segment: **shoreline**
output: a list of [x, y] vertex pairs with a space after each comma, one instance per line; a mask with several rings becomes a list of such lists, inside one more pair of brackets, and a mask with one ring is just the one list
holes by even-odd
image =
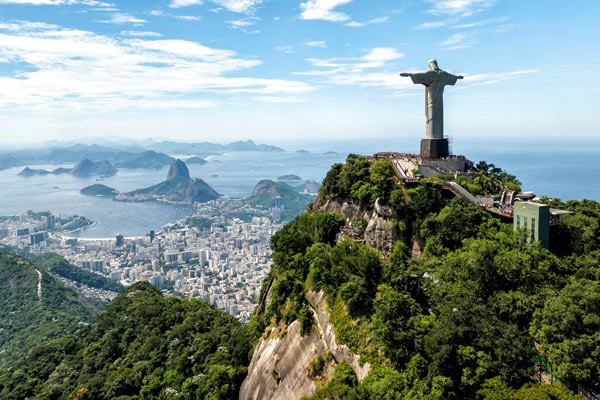
[[[73, 237], [58, 235], [63, 239], [75, 239], [79, 241], [113, 241], [117, 239], [114, 237], [99, 237], [95, 238], [81, 237]], [[123, 236], [124, 239], [136, 240], [145, 238], [147, 236]]]

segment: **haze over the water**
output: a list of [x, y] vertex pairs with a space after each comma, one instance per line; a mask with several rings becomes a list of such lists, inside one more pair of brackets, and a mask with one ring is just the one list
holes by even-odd
[[398, 72], [424, 71], [430, 58], [437, 58], [441, 68], [466, 78], [445, 93], [446, 132], [458, 138], [531, 139], [559, 138], [580, 139], [595, 137], [599, 130], [595, 87], [600, 77], [600, 55], [596, 48], [600, 2], [569, 6], [557, 1], [538, 2], [506, 0], [427, 0], [380, 2], [361, 0], [203, 0], [121, 1], [70, 0], [0, 0], [0, 145], [113, 135], [134, 138], [167, 137], [179, 140], [229, 141], [249, 138], [276, 144], [311, 139], [347, 140], [363, 138], [402, 139], [423, 136], [423, 89], [398, 76]]

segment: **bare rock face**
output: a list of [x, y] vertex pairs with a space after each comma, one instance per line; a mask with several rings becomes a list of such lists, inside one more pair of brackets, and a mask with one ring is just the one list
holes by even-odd
[[190, 179], [190, 175], [189, 170], [185, 163], [179, 159], [175, 159], [170, 166], [167, 177], [167, 180], [170, 180], [178, 178], [185, 178]]
[[352, 353], [348, 346], [337, 342], [333, 326], [329, 324], [329, 314], [325, 309], [325, 303], [326, 299], [323, 291], [316, 292], [314, 291], [307, 291], [306, 297], [315, 315], [318, 329], [323, 340], [326, 346], [327, 351], [331, 354], [336, 364], [344, 362], [350, 365], [356, 374], [360, 383], [367, 376], [370, 370], [370, 365], [368, 362], [361, 365], [359, 361], [360, 356]]
[[307, 368], [312, 357], [325, 354], [325, 344], [320, 340], [318, 329], [309, 335], [302, 337], [300, 333], [300, 325], [297, 320], [287, 327], [287, 332], [283, 338], [261, 338], [255, 350], [248, 370], [248, 374], [242, 385], [239, 398], [245, 400], [281, 399], [290, 400], [312, 395], [317, 389], [315, 383], [307, 377]]
[[350, 220], [354, 218], [361, 218], [367, 220], [370, 218], [370, 212], [356, 203], [349, 201], [344, 201], [337, 199], [329, 199], [321, 203], [320, 199], [318, 196], [313, 203], [312, 211], [331, 212], [336, 212], [342, 214], [346, 219]]
[[388, 254], [392, 251], [396, 240], [396, 236], [394, 232], [390, 221], [374, 213], [373, 214], [367, 225], [364, 236], [366, 244], [374, 248], [379, 248], [383, 253]]
[[[255, 350], [248, 370], [248, 374], [242, 385], [239, 398], [243, 400], [268, 400], [272, 399], [291, 400], [297, 399], [314, 394], [317, 389], [316, 384], [308, 377], [308, 367], [311, 359], [320, 355], [326, 358], [332, 357], [334, 363], [346, 362], [351, 366], [361, 382], [370, 372], [370, 363], [365, 363], [361, 366], [359, 361], [360, 357], [352, 353], [346, 345], [337, 343], [333, 328], [329, 323], [329, 314], [325, 309], [325, 296], [323, 292], [308, 291], [306, 297], [313, 311], [315, 328], [311, 335], [300, 336], [300, 324], [296, 321], [289, 325], [284, 338], [277, 337], [261, 338]], [[329, 367], [328, 374], [333, 370]]]
[[394, 244], [397, 239], [391, 223], [391, 211], [389, 207], [380, 205], [379, 200], [376, 201], [374, 209], [369, 210], [362, 206], [351, 201], [342, 201], [338, 199], [329, 199], [319, 204], [318, 197], [313, 204], [313, 211], [330, 212], [336, 212], [341, 214], [349, 221], [356, 219], [362, 219], [367, 223], [364, 233], [364, 237], [365, 243], [374, 248], [380, 249], [383, 253], [388, 254], [393, 250]]

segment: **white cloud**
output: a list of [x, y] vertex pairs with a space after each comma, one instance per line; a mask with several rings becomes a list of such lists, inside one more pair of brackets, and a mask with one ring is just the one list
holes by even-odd
[[[246, 93], [251, 95], [280, 97], [299, 96], [312, 90], [311, 86], [299, 81], [243, 76], [243, 71], [261, 64], [260, 60], [242, 57], [232, 50], [211, 48], [195, 42], [184, 40], [149, 40], [135, 33], [123, 39], [113, 38], [86, 31], [60, 28], [54, 25], [15, 22], [8, 24], [0, 24], [0, 54], [17, 68], [23, 64], [27, 67], [10, 75], [0, 74], [0, 108], [33, 112], [51, 112], [58, 110], [72, 112], [151, 108], [193, 108], [213, 106], [234, 94]], [[236, 78], [228, 77], [235, 72]]]
[[327, 46], [327, 45], [326, 41], [322, 41], [307, 41], [303, 43], [304, 46], [316, 48], [326, 48]]
[[447, 22], [436, 21], [434, 22], [426, 22], [421, 24], [416, 27], [416, 29], [425, 30], [430, 29], [434, 29], [442, 27], [447, 26]]
[[[263, 0], [210, 0], [219, 6], [224, 8], [232, 12], [241, 13], [248, 13], [252, 12], [255, 8], [263, 2]], [[174, 8], [178, 8], [197, 5], [203, 4], [205, 2], [202, 0], [172, 0], [168, 7]]]
[[138, 37], [162, 37], [163, 35], [157, 32], [147, 31], [121, 31], [121, 35], [125, 36]]
[[243, 29], [254, 25], [259, 19], [258, 17], [249, 17], [247, 18], [242, 18], [242, 19], [226, 21], [226, 22], [229, 26], [230, 29]]
[[181, 15], [174, 15], [173, 17], [176, 19], [186, 21], [200, 21], [201, 19], [201, 18], [197, 16]]
[[302, 10], [299, 18], [306, 20], [323, 20], [333, 22], [343, 22], [350, 21], [350, 17], [345, 13], [333, 10], [338, 6], [350, 3], [353, 0], [309, 0], [299, 5]]
[[345, 26], [352, 27], [363, 27], [367, 25], [364, 23], [359, 22], [355, 21], [351, 21], [347, 23], [346, 22]]
[[160, 17], [169, 17], [180, 20], [189, 21], [197, 21], [201, 20], [201, 18], [197, 16], [183, 15], [176, 15], [169, 13], [166, 12], [162, 10], [152, 10], [148, 12], [148, 13], [153, 16]]
[[263, 0], [211, 0], [215, 3], [222, 7], [223, 7], [232, 12], [241, 13], [248, 13], [254, 11], [255, 8], [263, 2]]
[[255, 101], [270, 103], [300, 103], [306, 101], [306, 98], [301, 96], [285, 96], [287, 97], [281, 96], [257, 96], [252, 99]]
[[516, 79], [537, 73], [541, 70], [535, 69], [530, 70], [520, 70], [508, 72], [500, 73], [494, 73], [472, 74], [474, 75], [465, 74], [464, 82], [467, 84], [478, 85], [485, 85], [494, 84], [502, 81]]
[[428, 12], [434, 15], [445, 15], [465, 17], [470, 16], [476, 13], [480, 12], [493, 6], [496, 0], [425, 0], [432, 5]]
[[305, 72], [296, 72], [295, 74], [299, 75], [317, 77], [324, 79], [327, 83], [339, 85], [351, 85], [363, 87], [375, 87], [392, 89], [407, 86], [409, 84], [398, 78], [398, 73], [394, 71], [390, 71], [392, 61], [402, 58], [405, 55], [393, 48], [380, 47], [371, 49], [365, 54], [360, 57], [322, 59], [312, 58], [306, 59], [310, 64], [318, 69]]
[[0, 0], [0, 4], [18, 4], [41, 5], [75, 5], [79, 4], [96, 7], [114, 7], [114, 4], [93, 0]]
[[169, 7], [174, 8], [186, 7], [188, 6], [199, 5], [203, 3], [203, 0], [173, 0], [169, 5]]
[[98, 21], [98, 22], [114, 24], [125, 24], [129, 23], [136, 24], [143, 24], [148, 21], [138, 18], [126, 13], [115, 13], [111, 15], [109, 19], [103, 20]]
[[374, 18], [368, 21], [369, 24], [381, 24], [386, 22], [389, 20], [389, 16], [384, 16], [382, 17]]
[[275, 47], [275, 50], [288, 54], [294, 53], [294, 47], [290, 45], [285, 45], [287, 46], [279, 46]]
[[464, 33], [455, 33], [447, 39], [441, 42], [440, 46], [444, 47], [449, 50], [454, 50], [471, 47], [477, 43], [477, 40], [471, 35]]
[[452, 26], [453, 29], [468, 29], [486, 26], [499, 24], [505, 22], [510, 18], [506, 17], [498, 17], [500, 18], [496, 18], [486, 19], [469, 23], [465, 23]]

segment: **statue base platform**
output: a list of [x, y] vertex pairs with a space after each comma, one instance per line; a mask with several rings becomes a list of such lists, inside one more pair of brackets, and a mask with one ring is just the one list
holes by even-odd
[[450, 156], [449, 155], [449, 148], [447, 139], [422, 139], [420, 145], [420, 156], [424, 159], [436, 159]]

